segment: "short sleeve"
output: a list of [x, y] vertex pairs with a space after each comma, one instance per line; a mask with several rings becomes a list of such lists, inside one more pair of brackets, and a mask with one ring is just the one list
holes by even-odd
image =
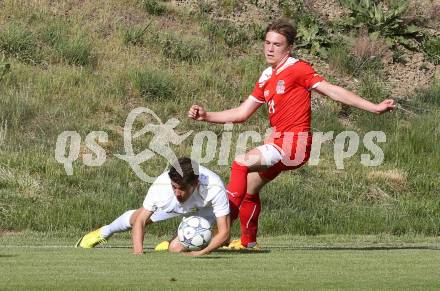
[[298, 63], [298, 67], [296, 73], [298, 74], [297, 79], [298, 84], [303, 87], [310, 91], [318, 86], [320, 82], [321, 82], [325, 79], [317, 73], [316, 72], [311, 65], [305, 62], [302, 61]]
[[212, 201], [212, 203], [213, 211], [216, 217], [220, 217], [228, 215], [230, 213], [229, 202], [227, 198], [226, 192], [224, 188], [222, 189], [217, 189], [218, 193], [217, 192]]
[[229, 203], [224, 185], [220, 179], [219, 179], [214, 183], [210, 183], [210, 185], [208, 191], [208, 200], [210, 200], [213, 210], [214, 213], [216, 217], [221, 217], [229, 214], [230, 212]]
[[265, 85], [272, 76], [272, 68], [268, 66], [261, 74], [258, 81], [256, 83], [253, 91], [249, 98], [252, 98], [255, 102], [262, 103], [266, 103], [264, 95], [264, 89]]
[[154, 212], [159, 209], [163, 209], [169, 206], [173, 197], [172, 192], [170, 185], [170, 180], [167, 172], [162, 173], [153, 183], [148, 190], [143, 203], [143, 206], [146, 210]]
[[250, 98], [251, 98], [256, 102], [261, 103], [265, 103], [264, 93], [263, 91], [263, 87], [260, 87], [260, 83], [258, 82], [256, 82], [254, 89], [249, 97]]
[[158, 207], [156, 201], [155, 203], [153, 196], [155, 195], [150, 192], [152, 189], [152, 187], [150, 187], [150, 189], [147, 194], [144, 200], [143, 205], [144, 208], [149, 211], [154, 212], [156, 211]]

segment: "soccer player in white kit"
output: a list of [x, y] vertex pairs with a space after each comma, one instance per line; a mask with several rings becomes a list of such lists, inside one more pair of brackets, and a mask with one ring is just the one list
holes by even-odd
[[[188, 158], [180, 158], [170, 169], [159, 176], [150, 187], [144, 200], [142, 207], [136, 210], [130, 210], [121, 215], [111, 223], [87, 234], [78, 241], [76, 247], [92, 248], [101, 243], [105, 242], [114, 233], [132, 230], [133, 254], [142, 254], [145, 225], [178, 216], [196, 215], [206, 218], [211, 224], [216, 223], [218, 231], [214, 236], [206, 248], [199, 251], [193, 251], [188, 254], [197, 255], [206, 254], [218, 248], [228, 241], [230, 236], [230, 229], [229, 204], [224, 185], [222, 181], [218, 175]], [[169, 243], [168, 250], [172, 252], [186, 251], [175, 236]], [[179, 173], [180, 168], [183, 175]]]

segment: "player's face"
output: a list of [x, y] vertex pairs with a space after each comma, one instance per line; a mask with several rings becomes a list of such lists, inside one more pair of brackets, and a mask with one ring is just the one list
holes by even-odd
[[264, 52], [267, 63], [273, 67], [278, 66], [289, 54], [293, 46], [288, 45], [286, 37], [279, 33], [273, 31], [269, 31], [266, 35], [265, 39], [264, 48]]
[[198, 183], [196, 183], [193, 185], [180, 185], [172, 181], [171, 180], [171, 184], [172, 188], [177, 200], [180, 202], [178, 203], [183, 203], [188, 200], [189, 197], [191, 196], [195, 189], [198, 185]]

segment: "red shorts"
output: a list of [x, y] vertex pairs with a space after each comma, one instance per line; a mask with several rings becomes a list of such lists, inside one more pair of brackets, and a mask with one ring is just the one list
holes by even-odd
[[259, 176], [267, 180], [272, 180], [276, 178], [281, 172], [295, 169], [300, 167], [306, 163], [309, 160], [312, 142], [312, 133], [302, 133], [300, 134], [295, 134], [289, 138], [289, 136], [284, 136], [283, 138], [275, 139], [271, 142], [267, 143], [274, 145], [282, 154], [283, 158], [279, 161], [265, 170], [259, 172]]

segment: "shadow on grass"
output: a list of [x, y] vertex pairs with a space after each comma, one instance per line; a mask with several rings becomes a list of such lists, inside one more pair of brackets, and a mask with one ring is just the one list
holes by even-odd
[[218, 249], [213, 252], [217, 253], [221, 253], [238, 254], [254, 254], [269, 253], [272, 251], [268, 249], [252, 250], [245, 250], [247, 249], [239, 250], [232, 250], [222, 249]]
[[[219, 253], [242, 254], [253, 254], [253, 253], [257, 254], [266, 253], [270, 253], [271, 251], [270, 249], [252, 250], [234, 250], [218, 249], [212, 252]], [[94, 249], [131, 249], [132, 247], [133, 246], [128, 246], [108, 245], [102, 245], [104, 246], [99, 246]], [[145, 252], [146, 251], [152, 251], [155, 249], [152, 247], [144, 247]], [[211, 257], [205, 257], [208, 258], [217, 258], [217, 257], [209, 256]], [[159, 251], [162, 252], [166, 252], [164, 251]], [[222, 258], [223, 257], [219, 257], [218, 258]]]
[[7, 255], [0, 254], [0, 258], [7, 258], [16, 257], [20, 256], [16, 254], [11, 255], [13, 254]]
[[[440, 247], [428, 246], [362, 246], [358, 247], [348, 246], [344, 247], [344, 246], [339, 247], [333, 246], [314, 246], [309, 247], [297, 246], [299, 247], [283, 245], [272, 246], [268, 245], [264, 249], [256, 250], [236, 250], [218, 249], [213, 252], [218, 253], [245, 254], [254, 254], [269, 253], [274, 250], [286, 250], [299, 251], [303, 250], [318, 251], [368, 251], [393, 250], [436, 250], [440, 251]], [[96, 247], [96, 249], [107, 249], [111, 248], [118, 249], [131, 249], [133, 246], [116, 246], [106, 245], [102, 246]], [[145, 247], [144, 250], [149, 251], [155, 250], [153, 247]]]
[[377, 246], [355, 247], [330, 247], [332, 246], [326, 247], [302, 247], [282, 246], [273, 246], [268, 248], [272, 249], [283, 250], [309, 250], [324, 251], [328, 250], [337, 251], [351, 250], [356, 251], [368, 251], [389, 250], [440, 250], [440, 248], [436, 247], [428, 246]]

